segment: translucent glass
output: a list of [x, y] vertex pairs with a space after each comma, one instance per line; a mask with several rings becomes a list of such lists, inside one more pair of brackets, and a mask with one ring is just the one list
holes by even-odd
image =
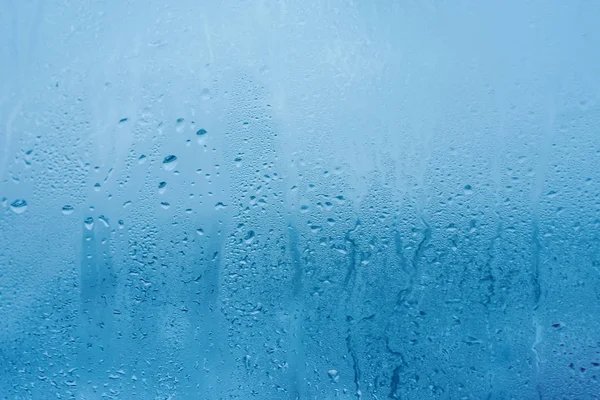
[[600, 3], [592, 1], [368, 1], [0, 0], [0, 399], [600, 399]]

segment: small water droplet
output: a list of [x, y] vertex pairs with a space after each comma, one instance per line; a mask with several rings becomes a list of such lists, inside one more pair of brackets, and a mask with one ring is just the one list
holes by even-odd
[[102, 222], [104, 226], [108, 228], [110, 226], [108, 218], [103, 215], [102, 215], [98, 217], [98, 220]]
[[179, 133], [183, 131], [184, 127], [184, 118], [178, 118], [176, 121], [176, 131]]
[[124, 122], [128, 121], [128, 119], [126, 116], [125, 118], [121, 118], [119, 121], [119, 124], [126, 123]]
[[226, 206], [224, 203], [220, 202], [219, 202], [215, 204], [215, 210], [219, 210], [227, 207]]
[[143, 153], [142, 156], [141, 154], [138, 160], [138, 163], [141, 164], [145, 162], [146, 161], [146, 157]]
[[100, 183], [96, 183], [94, 186], [94, 190], [96, 191], [100, 191], [101, 190], [101, 186]]
[[203, 236], [204, 234], [204, 230], [202, 228], [198, 228], [196, 231], [196, 232], [199, 236]]
[[196, 132], [197, 136], [203, 136], [207, 134], [207, 130], [200, 128], [202, 129], [200, 129]]
[[18, 199], [13, 201], [10, 205], [10, 209], [17, 214], [20, 214], [26, 211], [27, 207], [27, 202], [22, 199]]
[[244, 242], [247, 244], [251, 244], [254, 240], [255, 234], [253, 230], [249, 230], [251, 231], [248, 231], [244, 239]]
[[158, 188], [159, 194], [161, 194], [165, 193], [167, 184], [167, 183], [163, 181], [159, 183]]
[[65, 215], [69, 215], [73, 213], [74, 211], [74, 207], [70, 205], [66, 205], [62, 207], [62, 213]]
[[170, 208], [170, 203], [166, 202], [162, 202], [160, 203], [162, 208], [166, 209]]
[[165, 170], [170, 171], [174, 169], [175, 168], [177, 163], [176, 164], [177, 157], [174, 155], [167, 155], [163, 160], [163, 166]]
[[86, 217], [84, 221], [84, 225], [87, 230], [92, 230], [94, 225], [94, 221], [92, 217]]
[[332, 369], [328, 371], [328, 374], [329, 376], [332, 380], [337, 382], [339, 379], [338, 371], [334, 369]]

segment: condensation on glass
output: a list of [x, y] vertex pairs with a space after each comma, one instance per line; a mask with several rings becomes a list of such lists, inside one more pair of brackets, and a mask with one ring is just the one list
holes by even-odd
[[0, 399], [591, 399], [600, 397], [600, 169], [600, 3], [580, 2], [297, 1], [85, 1], [1, 0], [0, 17]]

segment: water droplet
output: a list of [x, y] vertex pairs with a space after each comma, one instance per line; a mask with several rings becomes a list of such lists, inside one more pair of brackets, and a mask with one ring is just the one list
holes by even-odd
[[21, 199], [17, 199], [10, 204], [10, 209], [14, 212], [18, 214], [20, 214], [26, 211], [27, 207], [27, 203], [25, 200]]
[[128, 118], [126, 117], [124, 118], [123, 118], [119, 120], [119, 124], [126, 123], [124, 122], [128, 121]]
[[167, 155], [163, 160], [163, 166], [165, 170], [170, 171], [174, 169], [175, 168], [177, 163], [176, 164], [177, 157], [174, 155]]
[[98, 217], [98, 220], [102, 222], [104, 226], [108, 228], [110, 226], [108, 218], [103, 215], [102, 215]]
[[162, 208], [166, 209], [170, 208], [170, 203], [166, 202], [162, 202], [160, 203]]
[[184, 118], [178, 118], [176, 121], [176, 131], [178, 132], [182, 132], [184, 128]]
[[84, 221], [84, 225], [87, 230], [92, 230], [94, 225], [94, 221], [92, 217], [86, 217]]
[[224, 208], [227, 206], [224, 203], [220, 202], [219, 202], [215, 204], [215, 210], [219, 210]]
[[132, 202], [130, 201], [125, 201], [123, 204], [123, 208], [127, 208], [127, 207], [131, 206]]
[[250, 230], [251, 231], [248, 231], [244, 239], [244, 240], [246, 244], [250, 244], [253, 242], [255, 235], [254, 231]]
[[167, 183], [163, 181], [159, 183], [158, 188], [159, 194], [161, 194], [165, 193], [167, 184]]
[[334, 381], [338, 381], [339, 379], [338, 371], [334, 369], [332, 369], [327, 372], [330, 378]]
[[141, 164], [145, 162], [146, 161], [146, 157], [143, 153], [142, 156], [141, 154], [138, 160], [138, 163]]
[[207, 134], [207, 130], [200, 128], [202, 129], [200, 129], [195, 133], [199, 136], [203, 136]]
[[65, 215], [69, 215], [73, 213], [74, 211], [74, 207], [70, 205], [66, 205], [62, 207], [62, 213]]
[[198, 228], [196, 231], [196, 232], [199, 236], [203, 236], [204, 234], [204, 230], [202, 228]]
[[101, 187], [100, 183], [96, 183], [94, 186], [94, 190], [96, 191], [100, 191]]

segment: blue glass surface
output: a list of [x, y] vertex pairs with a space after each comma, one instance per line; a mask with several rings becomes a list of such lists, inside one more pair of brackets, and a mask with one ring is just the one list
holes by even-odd
[[501, 399], [599, 399], [600, 393], [600, 3], [592, 1], [358, 1], [0, 0], [0, 399]]

